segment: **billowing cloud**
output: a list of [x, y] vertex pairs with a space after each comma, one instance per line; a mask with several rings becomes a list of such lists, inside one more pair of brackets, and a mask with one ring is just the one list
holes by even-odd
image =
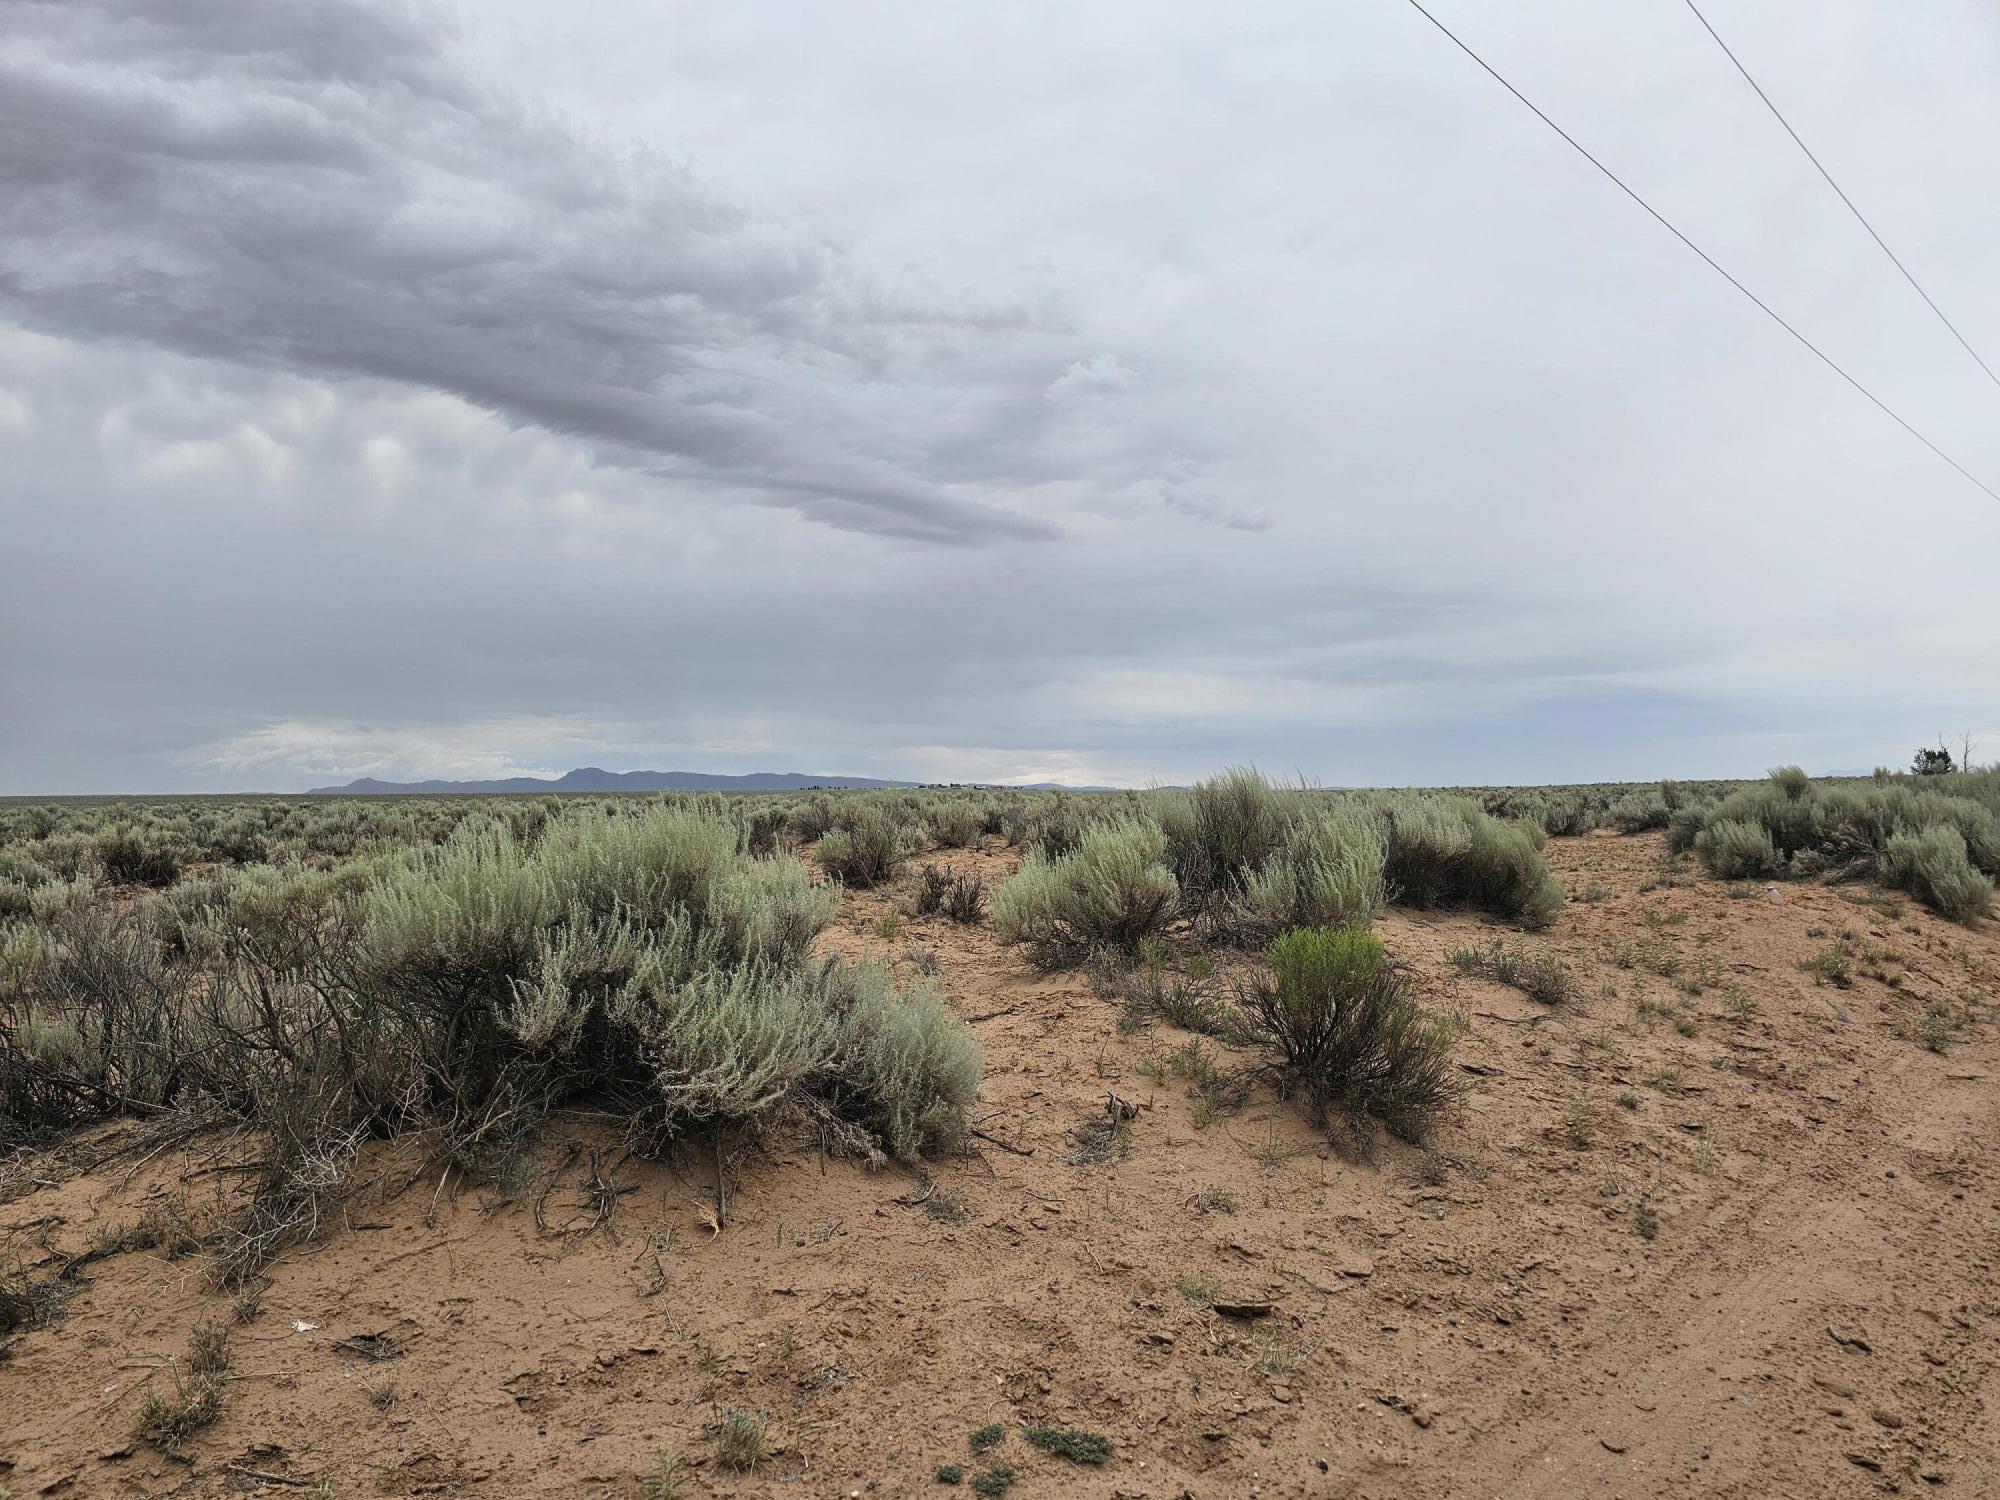
[[[870, 443], [855, 395], [882, 384], [902, 392], [919, 427], [947, 432], [979, 414], [942, 412], [924, 393], [957, 363], [991, 357], [965, 346], [1032, 332], [1018, 309], [928, 304], [874, 284], [806, 229], [748, 213], [664, 152], [594, 141], [469, 79], [451, 58], [457, 32], [442, 11], [387, 12], [347, 1], [245, 5], [24, 0], [0, 62], [0, 225], [7, 242], [0, 311], [58, 337], [134, 342], [249, 366], [340, 379], [368, 377], [444, 391], [507, 419], [587, 440], [603, 460], [862, 529], [950, 542], [1056, 535], [1054, 526], [1015, 507], [1006, 471], [941, 480], [926, 473], [915, 442]], [[230, 454], [187, 445], [160, 462], [225, 473]]]

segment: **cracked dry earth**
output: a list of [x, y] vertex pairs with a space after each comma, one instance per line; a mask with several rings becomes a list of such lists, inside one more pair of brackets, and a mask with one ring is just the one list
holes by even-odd
[[[1850, 886], [1733, 887], [1665, 866], [1658, 835], [1550, 841], [1572, 901], [1550, 933], [1519, 936], [1469, 915], [1389, 913], [1378, 929], [1434, 1006], [1463, 1015], [1464, 1108], [1428, 1154], [1383, 1141], [1366, 1158], [1338, 1149], [1260, 1083], [1234, 1113], [1212, 1117], [1165, 1065], [1189, 1037], [1160, 1022], [1132, 1033], [1080, 975], [1039, 976], [983, 929], [909, 918], [887, 935], [878, 919], [909, 899], [905, 887], [851, 895], [826, 945], [923, 970], [975, 1029], [988, 1058], [973, 1149], [915, 1174], [869, 1171], [784, 1137], [734, 1149], [725, 1227], [708, 1225], [714, 1161], [706, 1144], [675, 1164], [621, 1160], [601, 1124], [557, 1120], [529, 1188], [508, 1199], [441, 1180], [413, 1151], [376, 1156], [325, 1239], [278, 1261], [249, 1321], [234, 1322], [221, 1418], [172, 1458], [128, 1436], [143, 1393], [170, 1387], [196, 1322], [231, 1318], [232, 1300], [206, 1290], [202, 1257], [133, 1250], [90, 1263], [56, 1321], [15, 1337], [0, 1368], [0, 1484], [26, 1495], [947, 1495], [936, 1466], [1012, 1467], [1014, 1496], [1831, 1496], [1900, 1491], [1980, 1496], [1999, 1488], [1995, 989], [1997, 938]], [[142, 1162], [111, 1129], [11, 1171], [0, 1219], [9, 1257], [33, 1273], [170, 1201], [211, 1213], [229, 1181], [204, 1142]], [[1559, 1009], [1456, 970], [1446, 954], [1496, 938], [1571, 966], [1579, 994]], [[769, 1454], [747, 1475], [720, 1467], [711, 1423], [732, 1409], [761, 1418]], [[1104, 1433], [1109, 1461], [1080, 1467], [1023, 1441], [1032, 1422]], [[954, 860], [997, 882], [1015, 856], [995, 847]], [[1117, 1141], [1104, 1139], [1112, 1091], [1140, 1107]], [[1848, 961], [1847, 987], [1800, 967], [1832, 951]], [[664, 1452], [678, 1457], [677, 1487], [647, 1488]], [[1006, 1435], [975, 1458], [967, 1434], [995, 1422]]]

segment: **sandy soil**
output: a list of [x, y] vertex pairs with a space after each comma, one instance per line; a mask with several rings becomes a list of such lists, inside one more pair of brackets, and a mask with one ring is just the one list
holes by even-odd
[[[1385, 1141], [1366, 1159], [1337, 1149], [1261, 1085], [1233, 1115], [1208, 1120], [1159, 1064], [1188, 1037], [1161, 1024], [1131, 1035], [1080, 975], [1038, 976], [985, 932], [930, 918], [877, 929], [906, 890], [852, 895], [827, 945], [922, 967], [976, 1030], [989, 1059], [974, 1150], [917, 1174], [868, 1170], [783, 1139], [736, 1151], [725, 1228], [711, 1228], [713, 1157], [622, 1165], [591, 1121], [558, 1121], [540, 1165], [550, 1189], [503, 1200], [418, 1171], [415, 1152], [379, 1156], [333, 1233], [276, 1264], [253, 1318], [230, 1325], [231, 1375], [221, 1418], [174, 1459], [128, 1436], [144, 1392], [169, 1388], [197, 1321], [231, 1318], [232, 1299], [206, 1290], [202, 1258], [133, 1250], [91, 1264], [57, 1323], [16, 1337], [0, 1370], [0, 1483], [17, 1495], [422, 1494], [640, 1496], [663, 1451], [680, 1458], [680, 1494], [945, 1495], [936, 1465], [1012, 1466], [1015, 1496], [1854, 1496], [1889, 1489], [1987, 1495], [2000, 1487], [1996, 998], [2000, 940], [1847, 888], [1737, 889], [1664, 869], [1657, 836], [1551, 841], [1572, 902], [1553, 932], [1521, 937], [1467, 915], [1390, 914], [1379, 930], [1436, 1006], [1463, 1013], [1466, 1108], [1429, 1154]], [[115, 1130], [12, 1172], [0, 1220], [6, 1255], [33, 1270], [178, 1197], [202, 1212], [231, 1178], [204, 1152], [76, 1169], [118, 1144]], [[1446, 952], [1497, 937], [1570, 963], [1582, 994], [1559, 1010], [1453, 969]], [[708, 1424], [730, 1409], [761, 1417], [771, 1453], [752, 1475], [721, 1470]], [[1085, 1428], [1111, 1438], [1109, 1462], [1081, 1468], [1026, 1444], [1026, 1423]], [[1941, 1054], [1923, 1046], [1919, 1022], [1931, 1001], [1966, 1019]], [[1848, 989], [1799, 968], [1847, 933]], [[1112, 1091], [1143, 1106], [1107, 1156], [1100, 1126]], [[599, 1224], [588, 1187], [593, 1147], [617, 1209]], [[997, 881], [1013, 862], [998, 848], [957, 859]], [[1009, 1433], [980, 1459], [966, 1437], [991, 1422]]]

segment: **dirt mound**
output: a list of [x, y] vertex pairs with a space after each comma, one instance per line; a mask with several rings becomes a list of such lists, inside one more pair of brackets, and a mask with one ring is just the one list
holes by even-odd
[[[1462, 1014], [1466, 1107], [1431, 1150], [1328, 1138], [1265, 1084], [1220, 1101], [1187, 1079], [1230, 1052], [1157, 1021], [1137, 1030], [1080, 975], [1039, 976], [981, 927], [907, 916], [904, 887], [852, 895], [826, 944], [926, 973], [977, 1032], [988, 1058], [976, 1136], [924, 1175], [870, 1170], [795, 1141], [724, 1142], [729, 1193], [717, 1225], [713, 1142], [665, 1164], [629, 1157], [602, 1121], [561, 1119], [510, 1193], [463, 1188], [406, 1141], [375, 1155], [325, 1238], [287, 1253], [243, 1296], [212, 1291], [199, 1242], [231, 1191], [231, 1157], [212, 1139], [141, 1150], [129, 1125], [10, 1166], [0, 1236], [35, 1299], [0, 1368], [0, 1483], [16, 1494], [887, 1495], [1001, 1491], [1132, 1496], [1823, 1495], [1918, 1487], [1979, 1494], [2000, 1468], [1996, 1376], [1996, 936], [1851, 887], [1733, 887], [1667, 870], [1657, 836], [1551, 841], [1571, 902], [1553, 931], [1524, 936], [1467, 916], [1389, 914], [1378, 930], [1435, 1007]], [[201, 1324], [227, 1332], [218, 1415], [173, 1453], [132, 1435], [143, 1403], [198, 1396]], [[1498, 938], [1510, 953], [1565, 964], [1575, 996], [1554, 1008], [1451, 961]], [[1013, 860], [998, 849], [954, 859], [996, 881]]]

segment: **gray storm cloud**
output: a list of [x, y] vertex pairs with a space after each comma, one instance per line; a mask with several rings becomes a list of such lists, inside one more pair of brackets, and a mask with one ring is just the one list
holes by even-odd
[[947, 337], [1007, 325], [1011, 312], [914, 306], [868, 286], [834, 251], [800, 231], [750, 217], [660, 152], [592, 143], [467, 81], [448, 60], [455, 31], [437, 12], [394, 17], [353, 4], [63, 4], [11, 6], [14, 34], [0, 61], [0, 186], [8, 253], [0, 305], [18, 323], [66, 338], [135, 341], [209, 358], [333, 377], [372, 377], [445, 390], [516, 421], [593, 441], [614, 462], [678, 464], [687, 477], [856, 528], [957, 543], [1055, 535], [1048, 523], [926, 477], [917, 463], [849, 447], [843, 384], [911, 379], [903, 346], [915, 332], [933, 355]]

